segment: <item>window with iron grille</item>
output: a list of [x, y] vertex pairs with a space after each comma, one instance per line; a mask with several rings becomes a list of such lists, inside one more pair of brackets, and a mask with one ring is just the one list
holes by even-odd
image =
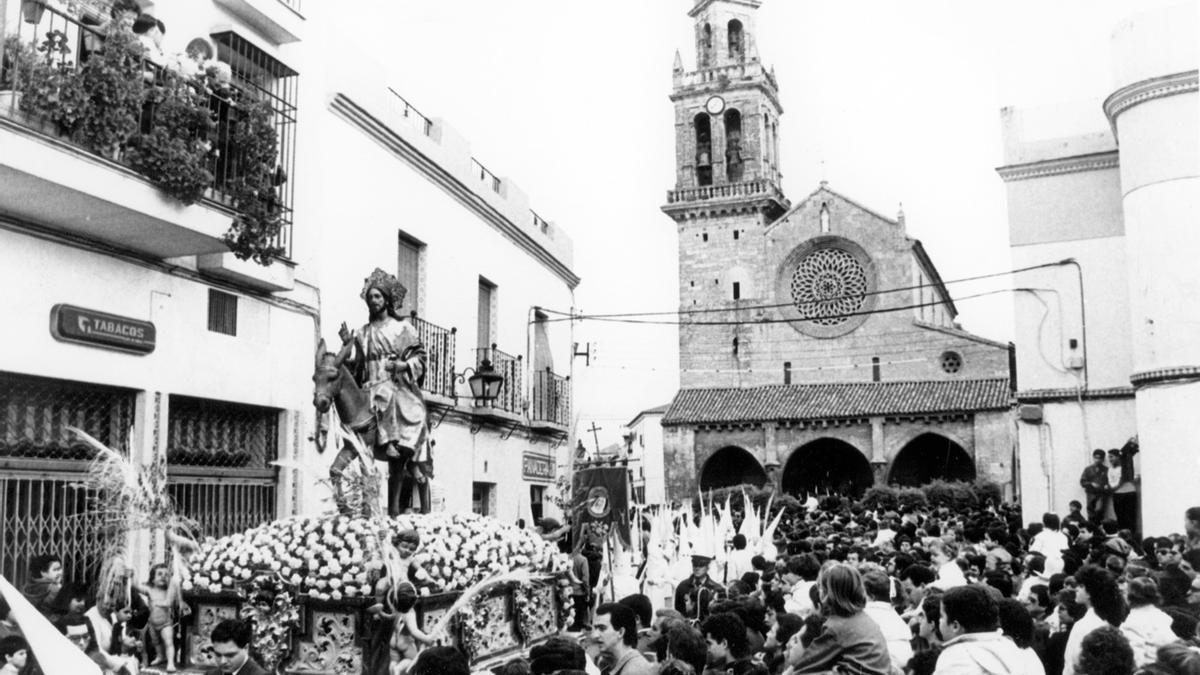
[[[290, 258], [292, 253], [291, 238], [292, 212], [295, 184], [289, 178], [294, 174], [298, 73], [234, 31], [224, 31], [210, 35], [216, 45], [218, 60], [230, 66], [233, 83], [243, 95], [270, 105], [277, 138], [277, 157], [276, 181], [283, 226], [275, 243], [282, 247], [284, 258]], [[218, 125], [216, 163], [212, 168], [215, 178], [214, 192], [219, 199], [228, 197], [223, 188], [239, 177], [239, 159], [228, 143], [234, 125], [238, 123], [236, 108], [227, 105], [217, 110]]]
[[20, 588], [27, 579], [30, 557], [51, 552], [61, 556], [67, 581], [94, 581], [98, 573], [104, 541], [104, 516], [91, 511], [87, 492], [76, 487], [83, 478], [86, 463], [63, 461], [92, 459], [95, 451], [67, 430], [71, 426], [82, 430], [107, 446], [120, 451], [127, 450], [134, 417], [135, 392], [108, 386], [0, 372], [0, 459], [8, 465], [0, 474], [0, 572]]
[[28, 579], [28, 566], [33, 555], [54, 554], [61, 558], [64, 569], [64, 580], [70, 582], [94, 583], [99, 574], [106, 538], [106, 516], [91, 509], [88, 492], [77, 487], [82, 476], [81, 472], [10, 471], [0, 475], [0, 571], [19, 589]]
[[240, 469], [270, 469], [269, 463], [278, 457], [279, 432], [279, 411], [270, 408], [176, 395], [170, 395], [169, 400], [168, 464], [172, 466], [188, 465]]
[[238, 300], [237, 296], [210, 288], [208, 300], [208, 330], [232, 336], [237, 336], [237, 318]]
[[64, 460], [86, 460], [94, 456], [94, 450], [69, 431], [69, 426], [80, 429], [115, 450], [126, 450], [134, 417], [135, 395], [133, 391], [92, 384], [0, 372], [0, 456]]

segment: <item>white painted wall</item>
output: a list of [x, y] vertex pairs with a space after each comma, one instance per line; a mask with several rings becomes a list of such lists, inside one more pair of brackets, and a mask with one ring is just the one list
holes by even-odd
[[633, 447], [633, 457], [639, 460], [644, 472], [645, 499], [647, 504], [665, 504], [666, 498], [663, 433], [661, 423], [664, 413], [642, 414], [630, 431], [636, 435]]
[[[1135, 431], [1134, 401], [1130, 399], [1085, 401], [1082, 407], [1076, 400], [1043, 404], [1043, 424], [1018, 423], [1021, 500], [1025, 521], [1037, 521], [1042, 513], [1050, 511], [1064, 515], [1068, 512], [1068, 502], [1073, 499], [1084, 501], [1084, 492], [1079, 482], [1082, 471], [1091, 461], [1091, 451], [1096, 448], [1120, 448]], [[1147, 465], [1139, 459], [1134, 462], [1142, 469]]]
[[[311, 375], [295, 363], [310, 364], [314, 321], [302, 312], [274, 306], [256, 298], [239, 293], [237, 337], [207, 330], [208, 285], [102, 254], [0, 229], [0, 287], [10, 290], [0, 295], [0, 311], [5, 317], [4, 349], [0, 350], [0, 370], [257, 405], [297, 411], [311, 405]], [[60, 302], [155, 323], [158, 341], [154, 353], [142, 356], [54, 340], [48, 329], [51, 307]]]
[[[366, 309], [359, 295], [365, 277], [376, 267], [395, 273], [400, 231], [425, 244], [420, 295], [421, 318], [445, 328], [457, 328], [455, 371], [476, 366], [478, 283], [481, 276], [496, 285], [495, 341], [499, 350], [525, 359], [524, 394], [530, 396], [531, 307], [538, 306], [567, 311], [572, 307], [572, 291], [565, 281], [413, 166], [329, 108], [331, 99], [339, 92], [370, 111], [372, 117], [468, 184], [480, 198], [510, 218], [528, 218], [516, 223], [569, 266], [571, 240], [553, 225], [544, 233], [533, 225], [528, 198], [505, 178], [501, 196], [479, 181], [469, 181], [470, 147], [441, 120], [434, 137], [424, 135], [422, 126], [401, 116], [398, 102], [377, 73], [357, 62], [354, 47], [339, 44], [326, 55], [347, 64], [346, 68], [326, 67], [305, 79], [301, 99], [302, 136], [298, 142], [297, 180], [309, 188], [297, 193], [296, 259], [302, 263], [298, 277], [321, 287], [321, 334], [330, 346], [341, 344], [336, 334], [342, 321], [355, 328], [366, 322]], [[526, 430], [518, 430], [505, 440], [507, 429], [483, 428], [473, 435], [465, 422], [448, 418], [435, 429], [435, 477], [447, 511], [470, 512], [472, 482], [495, 484], [495, 517], [511, 522], [521, 517], [531, 524], [530, 485], [550, 485], [522, 477], [522, 457], [526, 451], [554, 457], [554, 452], [546, 442], [532, 443]], [[569, 322], [552, 322], [546, 326], [555, 373], [569, 374], [571, 345]], [[313, 473], [324, 472], [333, 457], [312, 458]], [[332, 33], [314, 36], [308, 48], [319, 50]], [[471, 405], [469, 387], [459, 384], [460, 404]], [[317, 486], [310, 494], [322, 495], [327, 491]]]

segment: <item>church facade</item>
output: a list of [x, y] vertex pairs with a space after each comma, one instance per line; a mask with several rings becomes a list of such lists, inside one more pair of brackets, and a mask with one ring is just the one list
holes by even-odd
[[679, 238], [680, 388], [662, 421], [668, 499], [685, 499], [699, 489], [768, 481], [789, 492], [859, 491], [877, 483], [920, 484], [935, 478], [962, 479], [986, 478], [1011, 487], [1013, 470], [1011, 347], [963, 331], [955, 324], [955, 303], [921, 243], [907, 234], [904, 216], [885, 217], [822, 184], [793, 206], [781, 188], [779, 135], [781, 110], [775, 73], [760, 62], [755, 44], [756, 0], [699, 0], [689, 13], [696, 25], [696, 70], [686, 72], [677, 54], [673, 75], [677, 178], [662, 210], [675, 221]]

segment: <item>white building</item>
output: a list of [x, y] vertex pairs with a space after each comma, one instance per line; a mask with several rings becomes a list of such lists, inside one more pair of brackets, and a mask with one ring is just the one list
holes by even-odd
[[643, 504], [666, 504], [666, 493], [662, 420], [671, 404], [664, 404], [639, 412], [626, 426], [629, 431], [627, 438], [629, 443], [631, 464], [634, 468], [633, 482], [634, 494], [637, 501]]
[[[365, 277], [376, 267], [396, 273], [409, 289], [403, 312], [415, 311], [430, 358], [425, 384], [435, 443], [435, 508], [485, 513], [511, 522], [541, 517], [546, 489], [556, 478], [556, 447], [566, 443], [569, 419], [571, 338], [569, 323], [550, 322], [537, 308], [570, 309], [579, 279], [572, 270], [572, 243], [566, 232], [531, 209], [529, 199], [514, 182], [472, 155], [469, 145], [452, 127], [402, 97], [402, 90], [373, 69], [362, 67], [371, 57], [352, 44], [354, 24], [363, 18], [315, 6], [311, 20], [329, 28], [309, 37], [306, 53], [321, 60], [306, 83], [299, 108], [311, 130], [298, 153], [298, 179], [319, 188], [297, 195], [297, 207], [313, 237], [297, 243], [296, 259], [321, 289], [321, 335], [333, 346], [342, 321], [357, 328], [366, 321], [366, 308], [359, 295]], [[466, 383], [455, 379], [487, 358], [506, 379], [497, 401], [477, 407]], [[326, 467], [332, 456], [317, 460]]]
[[1200, 290], [1200, 276], [1194, 267], [1200, 248], [1195, 216], [1200, 192], [1200, 130], [1197, 101], [1196, 4], [1195, 0], [1133, 17], [1118, 26], [1113, 36], [1114, 84], [1104, 103], [1093, 102], [1094, 126], [1064, 125], [1063, 120], [1087, 118], [1066, 108], [1003, 111], [1004, 165], [997, 170], [1007, 185], [1013, 267], [1049, 264], [1046, 268], [1015, 275], [1021, 497], [1028, 518], [1048, 510], [1065, 514], [1068, 500], [1084, 498], [1078, 479], [1094, 448], [1118, 448], [1131, 436], [1139, 437], [1143, 528], [1151, 535], [1180, 530], [1183, 510], [1197, 503], [1200, 467], [1194, 447], [1192, 421], [1200, 402], [1200, 312], [1189, 299]]
[[[270, 462], [300, 455], [311, 417], [311, 345], [317, 334], [318, 296], [314, 286], [294, 279], [291, 212], [294, 180], [266, 190], [282, 204], [283, 228], [276, 240], [283, 257], [268, 268], [235, 259], [221, 239], [234, 217], [232, 176], [254, 170], [231, 138], [243, 94], [231, 93], [203, 102], [219, 115], [212, 138], [225, 152], [205, 160], [215, 182], [204, 198], [189, 206], [167, 195], [128, 165], [129, 155], [91, 152], [22, 108], [11, 89], [25, 92], [9, 71], [0, 82], [0, 164], [0, 309], [6, 326], [0, 368], [0, 571], [20, 583], [30, 555], [52, 552], [61, 555], [69, 578], [94, 580], [103, 533], [96, 518], [80, 516], [88, 510], [85, 494], [70, 487], [86, 471], [88, 451], [66, 428], [77, 427], [142, 463], [165, 456], [170, 492], [182, 513], [196, 519], [208, 534], [224, 535], [298, 509], [298, 486]], [[268, 161], [290, 174], [295, 141], [296, 73], [290, 55], [304, 22], [291, 3], [267, 2], [164, 3], [157, 16], [169, 28], [162, 49], [175, 54], [197, 38], [233, 69], [233, 86], [269, 101], [278, 150]], [[94, 39], [62, 5], [45, 6], [0, 1], [0, 33], [28, 44], [55, 30], [63, 33], [76, 63]], [[141, 564], [162, 559], [161, 543], [141, 542]], [[138, 103], [144, 125], [156, 130], [161, 120]]]
[[[376, 266], [398, 275], [410, 289], [404, 312], [414, 311], [430, 360], [425, 386], [436, 445], [434, 508], [484, 512], [509, 521], [537, 518], [556, 473], [555, 448], [566, 443], [570, 401], [570, 324], [545, 321], [535, 307], [570, 309], [578, 278], [572, 271], [572, 242], [562, 230], [535, 214], [517, 186], [478, 163], [465, 141], [442, 121], [423, 116], [395, 94], [381, 73], [364, 68], [347, 36], [361, 17], [336, 15], [333, 7], [299, 0], [216, 0], [212, 3], [141, 3], [168, 27], [161, 46], [168, 56], [204, 42], [231, 71], [235, 90], [268, 102], [277, 148], [265, 194], [282, 206], [281, 252], [270, 267], [236, 259], [221, 238], [239, 211], [233, 186], [248, 160], [235, 138], [246, 129], [235, 94], [208, 102], [220, 121], [209, 137], [217, 151], [205, 157], [215, 183], [203, 198], [187, 206], [130, 167], [130, 152], [98, 154], [23, 109], [11, 77], [0, 77], [0, 305], [7, 329], [0, 364], [0, 572], [21, 583], [29, 555], [59, 552], [71, 578], [94, 579], [101, 535], [93, 522], [76, 516], [87, 508], [83, 494], [68, 487], [86, 471], [85, 451], [65, 428], [76, 426], [143, 463], [165, 456], [171, 493], [182, 511], [200, 522], [204, 534], [220, 536], [283, 516], [327, 509], [328, 490], [319, 484], [335, 454], [318, 455], [314, 449], [313, 354], [320, 337], [336, 346], [340, 322], [361, 327], [367, 314], [359, 295], [363, 280]], [[0, 0], [0, 33], [30, 44], [53, 29], [63, 31], [78, 62], [94, 42], [80, 17], [55, 4], [27, 17], [28, 3]], [[465, 380], [485, 357], [506, 377], [498, 400], [476, 406]], [[141, 542], [141, 565], [162, 558], [162, 543]], [[153, 132], [159, 120], [147, 107], [141, 124]], [[104, 0], [79, 3], [105, 17]]]

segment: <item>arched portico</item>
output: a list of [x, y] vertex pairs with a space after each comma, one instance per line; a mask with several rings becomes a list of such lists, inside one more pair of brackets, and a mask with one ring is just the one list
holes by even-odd
[[782, 476], [781, 487], [785, 493], [800, 495], [830, 492], [851, 495], [858, 495], [874, 483], [873, 471], [866, 457], [854, 446], [844, 441], [832, 438], [822, 438], [807, 443], [793, 451], [787, 461]]
[[767, 482], [767, 474], [756, 458], [749, 452], [737, 446], [727, 446], [712, 454], [704, 463], [700, 476], [700, 490], [707, 490], [746, 484], [761, 486]]
[[921, 434], [910, 441], [898, 452], [893, 462], [889, 473], [888, 482], [906, 486], [923, 485], [933, 480], [972, 481], [976, 476], [976, 468], [973, 459], [960, 444], [941, 434], [929, 432]]

